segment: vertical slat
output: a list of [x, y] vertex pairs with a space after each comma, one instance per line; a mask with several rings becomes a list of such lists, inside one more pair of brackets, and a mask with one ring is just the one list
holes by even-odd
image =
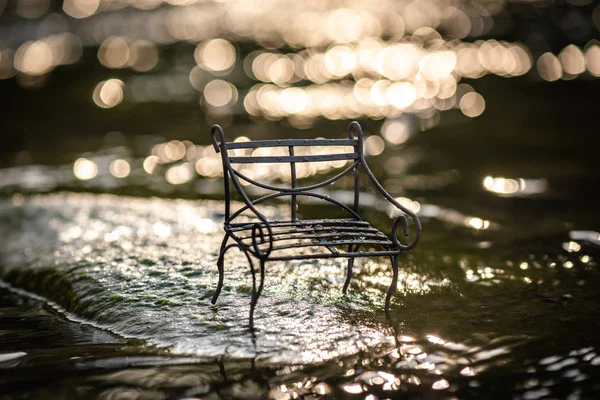
[[354, 197], [353, 212], [354, 210], [357, 214], [358, 212], [359, 204], [360, 186], [359, 164], [353, 169], [354, 179]]
[[[297, 196], [292, 194], [291, 199], [291, 215], [292, 221], [296, 221], [297, 219], [296, 206], [297, 208]], [[295, 162], [290, 162], [291, 176], [291, 186], [292, 188], [296, 188], [297, 184], [296, 179], [296, 171]], [[294, 156], [294, 149], [293, 145], [288, 147], [290, 156]]]
[[225, 221], [229, 220], [230, 214], [230, 199], [229, 178], [229, 174], [224, 164], [223, 168], [224, 174], [223, 180], [224, 178], [224, 184], [225, 206]]
[[[362, 130], [360, 126], [357, 122], [352, 122], [349, 127], [349, 137], [353, 139], [355, 137], [352, 133], [353, 126], [358, 129], [357, 143], [354, 147], [354, 151], [358, 156], [360, 160], [363, 160], [363, 143]], [[358, 163], [355, 167], [353, 171], [354, 177], [354, 198], [353, 211], [358, 214], [360, 191], [360, 181], [359, 168], [361, 163]]]

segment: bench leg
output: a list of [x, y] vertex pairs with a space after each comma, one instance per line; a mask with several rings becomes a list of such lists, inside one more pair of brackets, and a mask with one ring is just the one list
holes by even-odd
[[265, 260], [263, 259], [261, 259], [260, 264], [260, 282], [259, 287], [257, 293], [257, 301], [260, 296], [262, 292], [264, 284], [265, 272]]
[[252, 261], [250, 259], [250, 265], [252, 276], [252, 283], [253, 285], [251, 301], [249, 319], [249, 323], [251, 330], [253, 327], [254, 313], [255, 307], [260, 296], [262, 292], [264, 284], [265, 268], [264, 269], [265, 260], [261, 258], [260, 263], [260, 281], [258, 289], [256, 287], [256, 279], [254, 266]]
[[219, 274], [219, 278], [217, 288], [211, 300], [211, 304], [215, 304], [218, 298], [222, 288], [224, 279], [224, 257], [227, 250], [226, 247], [229, 237], [227, 233], [222, 242], [220, 249], [219, 257], [217, 263], [218, 270]]
[[[343, 294], [346, 294], [348, 286], [349, 286], [352, 275], [352, 270], [355, 257], [350, 257], [348, 260], [346, 279], [343, 288]], [[348, 252], [354, 251], [355, 253], [358, 249], [360, 245], [356, 245], [352, 250], [352, 245], [348, 245]]]
[[385, 302], [385, 309], [386, 317], [390, 318], [390, 301], [393, 294], [396, 290], [397, 286], [398, 274], [398, 254], [390, 257], [391, 258], [392, 268], [393, 274], [392, 281], [388, 289]]
[[343, 288], [343, 293], [346, 294], [348, 286], [349, 286], [352, 274], [352, 269], [354, 261], [354, 257], [352, 257], [348, 259], [347, 271], [346, 278]]

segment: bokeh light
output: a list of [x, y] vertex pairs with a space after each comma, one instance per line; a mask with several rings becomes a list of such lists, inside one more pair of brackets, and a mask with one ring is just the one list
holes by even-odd
[[410, 133], [409, 127], [407, 123], [401, 120], [387, 120], [382, 126], [381, 131], [382, 135], [385, 140], [391, 144], [397, 145], [401, 144], [405, 142], [409, 139]]
[[14, 65], [17, 70], [25, 74], [32, 75], [42, 75], [50, 71], [54, 66], [53, 54], [50, 46], [45, 41], [29, 41], [20, 46], [14, 56]]
[[79, 19], [86, 18], [94, 14], [98, 9], [100, 5], [100, 0], [64, 0], [63, 5], [63, 11], [68, 15], [74, 18]]
[[585, 61], [588, 71], [593, 75], [600, 78], [600, 45], [593, 44], [586, 49], [585, 56]]
[[147, 40], [138, 40], [133, 43], [129, 49], [130, 54], [129, 57], [129, 63], [132, 69], [139, 72], [146, 72], [155, 68], [159, 61], [159, 51], [155, 44]]
[[160, 162], [160, 158], [158, 156], [154, 155], [149, 155], [151, 156], [146, 157], [143, 162], [143, 169], [149, 174], [153, 174], [157, 167]]
[[459, 104], [460, 108], [464, 115], [472, 118], [477, 117], [482, 114], [485, 109], [485, 101], [483, 97], [479, 93], [473, 92], [469, 92], [464, 95], [461, 99]]
[[210, 71], [214, 71], [218, 72], [228, 70], [234, 65], [236, 58], [236, 51], [234, 46], [228, 41], [224, 39], [213, 39], [199, 44], [196, 48], [194, 53], [194, 57], [197, 63], [200, 67]]
[[204, 88], [203, 93], [204, 99], [209, 106], [216, 107], [221, 107], [233, 104], [237, 101], [238, 95], [237, 88], [230, 83], [219, 79], [208, 82]]
[[121, 159], [116, 159], [111, 162], [109, 166], [109, 170], [112, 175], [117, 178], [123, 178], [128, 177], [131, 171], [131, 167], [128, 161]]
[[112, 36], [103, 41], [98, 51], [98, 58], [101, 64], [109, 68], [123, 68], [129, 65], [130, 52], [128, 39], [117, 36]]
[[562, 68], [561, 63], [558, 58], [551, 53], [547, 52], [540, 57], [537, 62], [537, 67], [539, 75], [545, 80], [550, 82], [558, 80], [562, 77]]
[[585, 60], [583, 52], [577, 46], [573, 45], [569, 45], [562, 50], [558, 57], [562, 65], [563, 69], [567, 74], [577, 76], [585, 71]]
[[375, 156], [379, 155], [383, 152], [385, 148], [385, 144], [384, 140], [380, 137], [375, 135], [372, 135], [365, 139], [364, 145], [365, 147], [365, 155]]
[[97, 175], [98, 171], [97, 166], [95, 162], [85, 158], [80, 158], [75, 161], [73, 168], [74, 175], [81, 180], [88, 180], [93, 179]]
[[123, 99], [123, 90], [124, 82], [118, 79], [111, 79], [99, 82], [94, 89], [92, 96], [94, 103], [101, 108], [111, 108], [120, 104]]

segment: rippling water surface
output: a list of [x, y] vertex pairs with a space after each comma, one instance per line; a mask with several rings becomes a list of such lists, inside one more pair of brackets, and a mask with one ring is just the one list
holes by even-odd
[[[0, 3], [0, 89], [7, 102], [1, 106], [0, 209], [0, 399], [59, 398], [69, 399], [298, 398], [514, 398], [597, 398], [600, 391], [599, 291], [600, 221], [597, 204], [597, 114], [600, 68], [600, 6], [592, 2], [464, 1], [331, 2], [177, 1], [22, 0]], [[218, 279], [216, 266], [224, 210], [221, 163], [208, 138], [211, 123], [221, 123], [229, 140], [280, 138], [346, 138], [347, 123], [355, 118], [364, 126], [366, 158], [377, 177], [399, 202], [418, 213], [424, 224], [420, 246], [400, 258], [400, 276], [389, 319], [383, 313], [385, 291], [391, 280], [389, 259], [358, 259], [348, 295], [341, 294], [347, 264], [345, 259], [268, 262], [265, 288], [256, 309], [254, 332], [247, 327], [252, 278], [245, 257], [235, 249], [227, 252], [225, 286], [215, 306], [210, 303]], [[395, 212], [365, 183], [361, 187], [362, 215], [387, 234]], [[289, 164], [246, 167], [243, 174], [257, 180], [289, 185]], [[296, 165], [299, 178], [312, 183], [322, 181], [345, 164]], [[302, 201], [297, 212], [305, 218], [331, 216], [336, 211], [325, 205]], [[322, 192], [343, 203], [352, 202], [351, 180], [342, 180]], [[272, 218], [290, 216], [289, 203], [271, 203], [263, 210]], [[263, 194], [247, 186], [251, 197]]]

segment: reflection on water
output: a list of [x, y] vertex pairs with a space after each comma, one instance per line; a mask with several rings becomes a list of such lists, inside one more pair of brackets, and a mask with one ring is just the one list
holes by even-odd
[[[509, 257], [498, 258], [501, 249], [460, 256], [435, 250], [406, 257], [401, 268], [392, 321], [387, 323], [380, 312], [382, 295], [391, 278], [387, 260], [365, 260], [357, 265], [351, 292], [346, 298], [340, 294], [346, 263], [333, 260], [268, 263], [266, 289], [256, 313], [257, 332], [253, 335], [246, 328], [249, 282], [245, 260], [238, 251], [227, 255], [226, 282], [220, 303], [210, 307], [209, 299], [216, 282], [216, 258], [219, 203], [172, 200], [147, 200], [113, 196], [61, 194], [14, 197], [1, 206], [5, 241], [1, 255], [4, 280], [52, 299], [50, 305], [73, 321], [82, 321], [128, 338], [139, 338], [172, 356], [132, 356], [112, 358], [71, 359], [64, 368], [89, 370], [90, 389], [122, 394], [126, 384], [143, 394], [148, 390], [185, 396], [191, 393], [227, 393], [249, 384], [256, 393], [268, 393], [274, 399], [310, 394], [361, 394], [365, 396], [421, 396], [440, 391], [463, 397], [477, 397], [485, 387], [525, 399], [565, 393], [591, 393], [599, 362], [595, 352], [598, 343], [582, 329], [596, 319], [594, 283], [597, 279], [593, 252], [586, 240], [593, 235], [574, 232], [564, 251], [559, 242], [554, 255], [524, 255], [524, 260], [514, 250]], [[9, 358], [0, 367], [22, 368], [17, 360], [29, 360], [32, 346], [26, 337], [16, 337], [2, 355]], [[431, 236], [423, 242], [432, 250], [452, 238]], [[223, 359], [224, 366], [205, 367], [203, 363], [216, 359]], [[252, 368], [235, 366], [237, 362], [251, 359]], [[576, 335], [579, 348], [562, 335]], [[45, 331], [64, 330], [53, 322]], [[271, 214], [285, 212], [285, 207], [268, 209]], [[41, 368], [40, 361], [31, 360], [32, 368]], [[477, 236], [461, 241], [477, 244]], [[227, 376], [228, 366], [240, 372]], [[197, 372], [212, 367], [213, 373]]]
[[483, 185], [487, 190], [491, 192], [509, 196], [514, 196], [518, 195], [523, 196], [538, 194], [545, 192], [547, 189], [547, 181], [544, 179], [525, 179], [521, 178], [517, 179], [511, 179], [496, 177], [496, 178], [489, 176], [483, 180]]

